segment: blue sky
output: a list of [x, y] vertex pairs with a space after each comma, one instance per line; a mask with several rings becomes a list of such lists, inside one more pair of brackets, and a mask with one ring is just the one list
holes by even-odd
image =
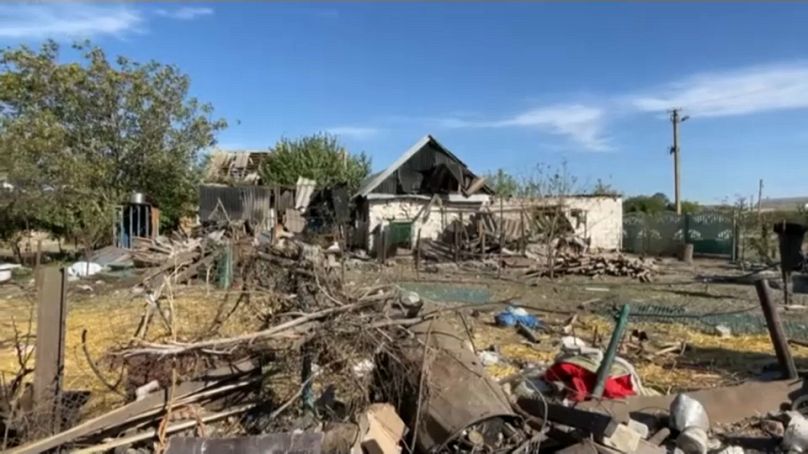
[[526, 176], [538, 162], [556, 165], [564, 161], [584, 185], [600, 178], [627, 194], [672, 192], [671, 128], [665, 110], [679, 106], [692, 117], [682, 125], [683, 198], [709, 203], [756, 193], [759, 177], [765, 180], [765, 196], [808, 195], [808, 8], [808, 4], [474, 3], [255, 3], [0, 4], [0, 45], [36, 44], [49, 37], [64, 43], [88, 37], [112, 54], [176, 64], [192, 78], [192, 94], [212, 104], [231, 126], [219, 136], [224, 148], [268, 148], [281, 136], [293, 137], [320, 131], [335, 132], [352, 151], [367, 151], [380, 169], [425, 134], [431, 133], [479, 172], [500, 168]]

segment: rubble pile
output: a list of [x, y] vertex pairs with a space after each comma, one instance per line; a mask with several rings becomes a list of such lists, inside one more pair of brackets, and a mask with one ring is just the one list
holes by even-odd
[[[125, 372], [115, 388], [129, 400], [125, 405], [47, 437], [35, 439], [20, 438], [19, 453], [41, 452], [63, 446], [83, 452], [102, 452], [125, 447], [152, 447], [157, 439], [157, 450], [171, 452], [172, 435], [200, 435], [203, 439], [284, 433], [296, 430], [322, 434], [320, 442], [349, 450], [356, 444], [381, 454], [397, 451], [402, 438], [424, 452], [465, 451], [470, 446], [493, 451], [511, 450], [535, 435], [512, 410], [506, 395], [482, 368], [471, 349], [469, 336], [437, 321], [443, 310], [425, 305], [417, 295], [387, 286], [345, 288], [323, 249], [288, 237], [260, 245], [247, 238], [233, 243], [238, 257], [232, 291], [239, 297], [230, 305], [248, 305], [261, 322], [259, 329], [235, 335], [222, 335], [219, 328], [235, 309], [223, 307], [193, 338], [146, 337], [147, 329], [139, 328], [131, 342], [107, 352], [103, 363], [121, 364]], [[160, 295], [150, 294], [150, 307], [170, 321], [174, 315], [165, 304], [170, 297], [166, 292]], [[474, 389], [477, 402], [469, 408], [460, 395]], [[390, 417], [401, 418], [402, 429], [388, 430]], [[144, 317], [143, 324], [156, 323], [154, 317]], [[384, 431], [372, 428], [382, 418]]]
[[566, 234], [547, 241], [536, 235], [532, 235], [521, 241], [517, 238], [503, 245], [495, 234], [486, 234], [485, 239], [474, 235], [475, 230], [471, 229], [456, 238], [454, 243], [444, 238], [435, 240], [427, 239], [421, 240], [417, 252], [421, 259], [437, 262], [479, 261], [494, 258], [500, 260], [500, 266], [511, 268], [528, 268], [524, 276], [529, 278], [568, 275], [580, 275], [592, 277], [607, 276], [619, 276], [635, 278], [642, 282], [651, 282], [657, 269], [652, 259], [634, 258], [615, 253], [598, 253], [590, 251], [587, 241], [573, 234]]

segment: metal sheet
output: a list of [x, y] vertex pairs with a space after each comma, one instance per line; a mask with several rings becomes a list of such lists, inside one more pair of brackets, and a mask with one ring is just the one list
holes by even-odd
[[[408, 353], [409, 360], [414, 364], [421, 364], [423, 356], [421, 345], [428, 343], [432, 357], [429, 365], [423, 394], [425, 401], [421, 403], [421, 413], [417, 430], [418, 449], [422, 452], [432, 452], [440, 450], [469, 426], [498, 417], [510, 420], [519, 420], [518, 416], [514, 413], [502, 388], [489, 377], [476, 356], [467, 345], [468, 338], [457, 329], [440, 320], [430, 320], [411, 327], [418, 342]], [[410, 402], [409, 406], [400, 410], [404, 418], [414, 422], [417, 402]]]
[[309, 206], [312, 195], [316, 187], [316, 182], [315, 180], [299, 177], [296, 183], [296, 191], [294, 208], [299, 210], [307, 208]]
[[[199, 216], [202, 221], [230, 219], [248, 221], [260, 229], [265, 229], [269, 227], [270, 220], [271, 198], [272, 188], [263, 186], [226, 187], [222, 186], [201, 186], [199, 196]], [[221, 212], [222, 208], [218, 207], [220, 200], [225, 213]]]
[[[751, 382], [731, 387], [715, 388], [689, 392], [689, 396], [699, 401], [705, 408], [712, 424], [733, 424], [754, 416], [764, 415], [770, 412], [778, 412], [790, 405], [791, 401], [805, 393], [803, 380], [782, 380], [769, 382]], [[668, 409], [676, 395], [664, 395], [662, 396], [636, 396], [625, 399], [590, 401], [579, 404], [578, 408], [606, 413], [622, 422], [626, 422], [629, 417], [640, 421], [656, 417], [655, 411]]]

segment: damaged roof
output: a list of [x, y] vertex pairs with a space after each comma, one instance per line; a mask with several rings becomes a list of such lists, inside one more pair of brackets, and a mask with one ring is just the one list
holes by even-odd
[[480, 184], [479, 179], [468, 167], [464, 162], [448, 149], [439, 143], [433, 136], [428, 134], [413, 145], [385, 170], [371, 175], [364, 180], [354, 197], [365, 197], [372, 193], [386, 193], [409, 194], [431, 192], [425, 190], [424, 185], [429, 186], [431, 182], [423, 180], [442, 178], [449, 175], [461, 182], [463, 192], [471, 187], [488, 194], [493, 194], [493, 190], [486, 184]]
[[229, 178], [248, 183], [257, 183], [259, 180], [259, 170], [262, 162], [270, 156], [271, 150], [235, 150], [231, 151], [223, 150], [215, 150], [211, 155], [206, 170], [206, 181], [215, 181]]

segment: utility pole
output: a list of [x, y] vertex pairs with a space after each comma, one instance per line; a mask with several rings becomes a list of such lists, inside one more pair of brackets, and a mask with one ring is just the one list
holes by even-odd
[[680, 109], [671, 109], [671, 120], [673, 128], [673, 145], [670, 150], [670, 153], [673, 154], [674, 160], [674, 176], [675, 192], [674, 190], [675, 206], [677, 215], [681, 215], [680, 173], [680, 159], [679, 136], [679, 124], [687, 120], [690, 116], [680, 116]]
[[759, 219], [761, 217], [762, 201], [762, 196], [764, 184], [763, 179], [760, 179], [759, 182], [758, 198], [757, 209]]

